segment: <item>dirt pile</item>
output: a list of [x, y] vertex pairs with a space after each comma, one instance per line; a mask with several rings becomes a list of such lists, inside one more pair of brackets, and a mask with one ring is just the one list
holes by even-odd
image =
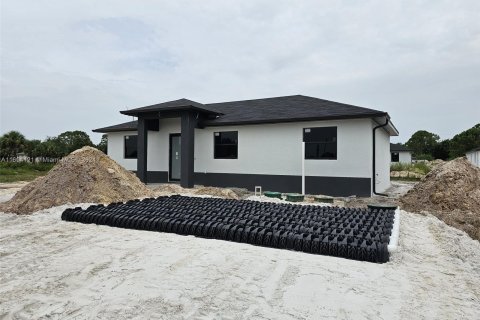
[[153, 190], [155, 194], [160, 196], [162, 195], [179, 194], [183, 194], [190, 193], [192, 192], [188, 190], [190, 189], [185, 189], [179, 185], [177, 184], [163, 184]]
[[224, 198], [229, 199], [239, 199], [240, 197], [232, 190], [227, 188], [207, 187], [199, 186], [192, 189], [184, 188], [176, 184], [163, 184], [153, 190], [156, 196], [161, 196], [174, 194], [193, 195], [207, 195], [211, 196]]
[[195, 190], [195, 194], [202, 195], [208, 195], [229, 199], [239, 199], [238, 195], [233, 191], [232, 190], [227, 188], [207, 187], [202, 187]]
[[125, 201], [130, 199], [153, 196], [152, 192], [132, 173], [122, 167], [102, 152], [92, 147], [85, 147], [73, 152], [58, 163], [46, 176], [40, 177], [23, 187], [10, 201], [0, 204], [0, 211], [27, 214], [43, 209], [70, 203], [107, 203]]
[[438, 164], [433, 170], [426, 175], [424, 179], [420, 182], [400, 199], [401, 207], [408, 211], [419, 212], [426, 211], [437, 216], [448, 224], [465, 231], [474, 239], [480, 240], [480, 169], [472, 165], [466, 158], [462, 157], [448, 162]]

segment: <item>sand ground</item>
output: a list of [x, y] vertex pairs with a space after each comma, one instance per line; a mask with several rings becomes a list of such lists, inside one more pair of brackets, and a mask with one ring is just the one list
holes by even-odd
[[[377, 264], [222, 241], [143, 231], [130, 230], [61, 221], [60, 216], [66, 205], [25, 216], [0, 214], [0, 319], [463, 319], [477, 319], [480, 312], [480, 243], [434, 217], [402, 212], [399, 249], [387, 264]], [[3, 192], [2, 200], [9, 197]]]

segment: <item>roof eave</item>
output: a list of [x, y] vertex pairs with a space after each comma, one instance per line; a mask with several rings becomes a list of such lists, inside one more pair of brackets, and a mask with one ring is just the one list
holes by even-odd
[[413, 152], [413, 150], [409, 149], [390, 149], [391, 152]]
[[388, 113], [386, 112], [384, 112], [379, 116], [372, 117], [372, 120], [379, 125], [383, 125], [385, 122], [385, 118], [388, 119], [388, 124], [382, 129], [384, 130], [391, 136], [397, 136], [399, 135], [399, 131], [398, 130], [393, 123]]
[[186, 106], [182, 106], [169, 108], [168, 109], [164, 108], [160, 108], [156, 109], [154, 108], [147, 110], [134, 110], [136, 109], [120, 111], [121, 114], [131, 116], [138, 116], [143, 114], [152, 113], [168, 112], [173, 111], [171, 112], [178, 111], [196, 111], [201, 112], [207, 114], [219, 115], [223, 115], [223, 113], [213, 111], [190, 105]]
[[371, 118], [388, 115], [387, 113], [383, 112], [380, 113], [364, 115], [354, 115], [344, 116], [346, 115], [338, 116], [318, 117], [296, 118], [274, 119], [253, 120], [239, 121], [217, 122], [214, 120], [205, 121], [203, 125], [212, 127], [219, 126], [242, 125], [267, 124], [281, 123], [298, 122], [318, 121], [331, 120], [337, 120], [360, 119]]
[[137, 131], [137, 128], [122, 128], [116, 129], [100, 128], [98, 129], [93, 129], [92, 132], [99, 133], [109, 133], [116, 132], [133, 131]]

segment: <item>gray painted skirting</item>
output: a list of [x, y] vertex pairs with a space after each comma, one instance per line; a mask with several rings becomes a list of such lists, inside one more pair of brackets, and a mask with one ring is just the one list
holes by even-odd
[[[147, 171], [147, 183], [167, 183], [168, 181], [168, 171]], [[134, 170], [131, 171], [136, 174], [136, 171]]]
[[147, 183], [164, 183], [168, 182], [168, 172], [166, 171], [147, 171]]
[[[199, 185], [222, 187], [234, 187], [245, 188], [249, 190], [254, 191], [255, 186], [262, 186], [263, 191], [273, 191], [282, 192], [301, 193], [301, 176], [281, 175], [240, 174], [222, 173], [204, 173], [194, 172], [194, 184]], [[306, 176], [306, 194], [318, 194], [334, 196], [348, 196], [352, 195], [363, 196], [371, 196], [371, 178], [341, 177], [328, 177]], [[147, 183], [168, 183], [168, 171], [147, 171]]]
[[[301, 176], [281, 175], [240, 174], [218, 173], [201, 173], [195, 172], [195, 184], [210, 186], [225, 187], [236, 187], [245, 188], [253, 191], [256, 186], [261, 186], [264, 191], [290, 192], [295, 193], [301, 193]], [[306, 194], [320, 194], [334, 196], [348, 196], [352, 195], [363, 196], [371, 196], [371, 178], [339, 177], [328, 177], [306, 176]]]

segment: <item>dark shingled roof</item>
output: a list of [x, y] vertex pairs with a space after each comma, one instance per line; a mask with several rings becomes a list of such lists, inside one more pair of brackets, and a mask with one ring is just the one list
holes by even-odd
[[[202, 121], [202, 125], [207, 126], [238, 125], [247, 124], [288, 122], [321, 120], [342, 119], [388, 117], [388, 113], [377, 110], [300, 95], [288, 96], [228, 102], [204, 104], [186, 99], [181, 99], [139, 108], [129, 110], [121, 111], [122, 114], [138, 116], [149, 112], [178, 111], [187, 110], [199, 111], [209, 116]], [[93, 130], [96, 132], [108, 132], [128, 130], [133, 130], [134, 121], [128, 125], [124, 124]]]
[[116, 125], [106, 127], [93, 130], [93, 132], [107, 133], [110, 132], [129, 131], [136, 131], [137, 129], [138, 121], [129, 121], [131, 122], [127, 122]]
[[223, 115], [215, 119], [205, 121], [204, 124], [207, 126], [238, 124], [268, 123], [320, 120], [374, 117], [379, 117], [387, 115], [387, 113], [380, 111], [346, 104], [310, 97], [299, 95], [238, 101], [206, 104], [209, 109], [215, 110]]
[[122, 111], [120, 113], [127, 115], [138, 116], [139, 114], [152, 112], [171, 111], [176, 111], [189, 110], [200, 111], [209, 114], [217, 114], [217, 112], [200, 103], [183, 98], [181, 99], [170, 101], [148, 106]]
[[396, 144], [390, 143], [390, 151], [412, 151], [412, 150], [405, 146], [399, 143]]

